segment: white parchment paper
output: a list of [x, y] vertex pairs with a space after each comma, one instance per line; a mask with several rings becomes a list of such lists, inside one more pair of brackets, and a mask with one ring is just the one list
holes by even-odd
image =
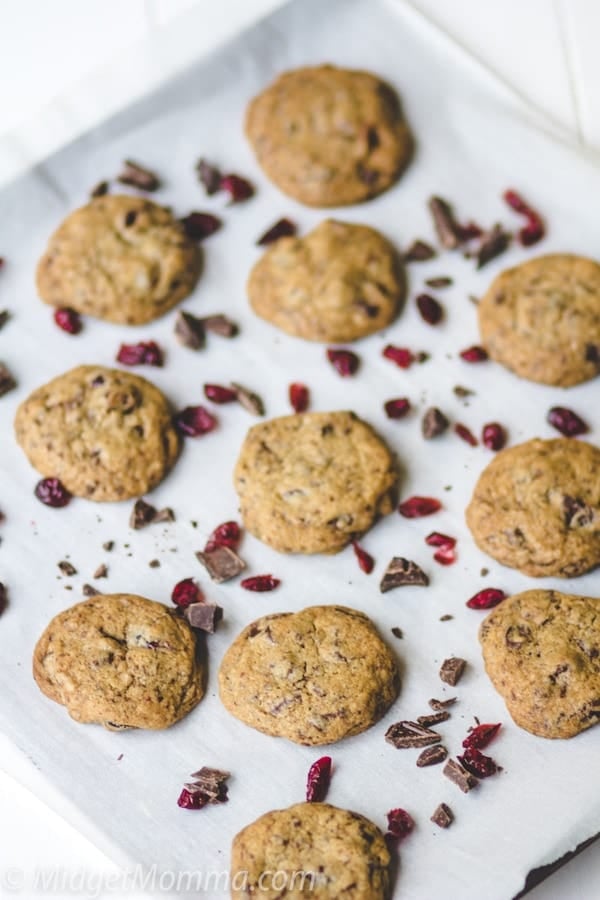
[[[92, 836], [120, 856], [169, 871], [226, 872], [231, 838], [262, 812], [302, 800], [307, 767], [321, 753], [253, 732], [227, 714], [217, 698], [217, 667], [226, 648], [242, 627], [260, 614], [320, 603], [343, 603], [367, 611], [398, 654], [403, 672], [402, 694], [386, 718], [371, 730], [331, 748], [335, 769], [329, 801], [362, 812], [383, 827], [388, 808], [403, 806], [416, 818], [416, 831], [402, 846], [395, 896], [423, 900], [439, 895], [477, 900], [507, 900], [521, 888], [529, 869], [550, 862], [600, 830], [600, 801], [594, 788], [600, 728], [563, 743], [537, 739], [514, 726], [484, 674], [476, 635], [482, 615], [465, 608], [465, 600], [484, 585], [513, 592], [540, 584], [592, 595], [597, 592], [597, 574], [570, 581], [533, 581], [488, 559], [474, 547], [462, 515], [478, 474], [492, 456], [483, 447], [471, 448], [451, 434], [428, 444], [420, 437], [420, 413], [433, 403], [478, 433], [485, 422], [499, 420], [509, 428], [511, 444], [535, 436], [552, 436], [544, 417], [549, 406], [566, 403], [587, 419], [599, 440], [598, 382], [564, 391], [522, 382], [493, 363], [469, 367], [456, 353], [477, 340], [476, 309], [467, 296], [480, 294], [499, 270], [531, 255], [516, 247], [479, 273], [458, 254], [409, 267], [410, 301], [393, 327], [354, 346], [364, 362], [355, 379], [341, 379], [325, 361], [325, 348], [285, 336], [252, 315], [245, 299], [244, 280], [259, 251], [255, 239], [281, 215], [291, 216], [305, 233], [326, 215], [287, 200], [261, 174], [241, 133], [246, 101], [284, 67], [326, 61], [375, 70], [398, 88], [418, 142], [415, 161], [397, 186], [373, 203], [337, 211], [339, 219], [373, 224], [404, 248], [415, 237], [434, 240], [425, 200], [435, 192], [456, 202], [461, 218], [520, 225], [499, 197], [507, 186], [518, 188], [548, 216], [549, 238], [537, 249], [598, 255], [600, 172], [571, 149], [515, 117], [474, 69], [398, 5], [376, 0], [305, 0], [284, 9], [184, 76], [57, 155], [0, 194], [0, 253], [8, 260], [0, 278], [0, 304], [15, 314], [0, 335], [0, 357], [18, 375], [19, 389], [0, 400], [0, 506], [8, 516], [1, 526], [0, 578], [9, 588], [11, 605], [0, 621], [0, 727], [88, 817]], [[332, 558], [283, 557], [246, 535], [241, 551], [253, 573], [272, 572], [283, 580], [272, 594], [252, 595], [235, 584], [211, 585], [193, 555], [214, 526], [238, 513], [230, 474], [251, 417], [237, 406], [219, 408], [219, 430], [187, 444], [175, 470], [152, 495], [153, 503], [174, 507], [177, 522], [132, 533], [127, 524], [131, 504], [93, 505], [77, 499], [66, 510], [45, 509], [32, 495], [37, 477], [12, 439], [15, 407], [35, 386], [79, 363], [111, 364], [121, 341], [157, 339], [168, 351], [165, 368], [139, 370], [162, 388], [176, 406], [202, 402], [202, 383], [240, 381], [264, 396], [269, 417], [288, 413], [287, 385], [296, 379], [310, 385], [313, 410], [352, 409], [376, 426], [402, 460], [404, 497], [417, 492], [442, 498], [445, 509], [434, 518], [408, 521], [392, 514], [363, 540], [378, 562], [371, 577], [358, 570], [351, 548]], [[173, 335], [174, 311], [152, 325], [130, 329], [89, 320], [75, 339], [53, 327], [51, 313], [36, 297], [32, 272], [49, 233], [97, 181], [116, 172], [127, 155], [163, 173], [166, 185], [156, 198], [183, 214], [194, 208], [222, 213], [226, 227], [206, 243], [206, 271], [184, 308], [199, 315], [224, 311], [241, 324], [241, 335], [230, 342], [211, 336], [206, 351], [196, 354], [178, 346]], [[102, 561], [110, 567], [102, 590], [136, 592], [168, 603], [172, 585], [183, 577], [197, 576], [210, 598], [225, 607], [225, 620], [209, 643], [210, 672], [206, 699], [182, 723], [163, 733], [115, 733], [73, 723], [62, 708], [41, 696], [30, 675], [32, 646], [51, 617], [80, 599], [82, 585]], [[461, 698], [441, 732], [454, 754], [474, 717], [505, 723], [492, 751], [505, 770], [465, 797], [438, 768], [417, 770], [413, 751], [396, 751], [382, 739], [390, 723], [426, 713], [428, 697], [454, 694]], [[225, 209], [222, 197], [205, 198], [192, 169], [200, 154], [254, 180], [258, 196], [246, 205]], [[179, 810], [175, 801], [185, 779], [203, 764], [232, 770], [229, 804], [195, 813]], [[431, 576], [430, 589], [406, 588], [381, 596], [378, 581], [392, 554], [416, 559]], [[451, 274], [455, 286], [438, 294], [447, 312], [443, 323], [434, 329], [421, 322], [413, 302], [426, 277]], [[448, 569], [436, 565], [423, 537], [434, 528], [458, 537], [459, 562]], [[402, 372], [380, 355], [387, 341], [431, 353], [431, 361]], [[443, 686], [436, 675], [442, 659], [453, 654], [468, 659], [468, 671], [455, 692]], [[409, 396], [416, 412], [401, 423], [385, 419], [382, 402], [395, 396]], [[457, 822], [445, 833], [428, 820], [441, 800], [453, 807]], [[67, 557], [79, 571], [71, 580], [59, 576], [56, 563]], [[457, 383], [476, 392], [465, 402], [452, 389]], [[224, 896], [223, 881], [204, 890], [204, 896]], [[403, 628], [404, 640], [391, 637], [392, 626]], [[101, 547], [110, 538], [117, 544], [109, 555]]]

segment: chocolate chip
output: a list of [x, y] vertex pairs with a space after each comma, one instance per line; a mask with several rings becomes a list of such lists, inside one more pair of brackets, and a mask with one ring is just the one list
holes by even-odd
[[116, 179], [119, 183], [134, 187], [141, 190], [151, 192], [156, 191], [161, 185], [159, 177], [152, 171], [132, 160], [125, 160], [122, 172]]
[[426, 285], [432, 288], [439, 289], [447, 287], [453, 285], [453, 279], [449, 277], [443, 276], [439, 276], [437, 277], [433, 277], [425, 280]]
[[90, 192], [90, 198], [97, 198], [103, 196], [107, 194], [109, 190], [109, 183], [106, 179], [98, 183]]
[[403, 638], [403, 630], [398, 627], [393, 627], [391, 630], [392, 633], [396, 638], [401, 639]]
[[385, 735], [385, 740], [398, 749], [414, 748], [425, 747], [437, 743], [441, 741], [441, 735], [421, 725], [417, 722], [407, 720], [403, 720], [390, 726]]
[[114, 547], [114, 541], [110, 540], [105, 542], [102, 545], [103, 549], [108, 552], [112, 551]]
[[93, 575], [93, 579], [106, 578], [108, 575], [108, 568], [104, 563], [98, 566]]
[[239, 329], [238, 325], [223, 314], [216, 314], [200, 319], [206, 331], [216, 334], [222, 337], [229, 338], [235, 337], [239, 333]]
[[415, 562], [401, 557], [393, 557], [388, 566], [384, 574], [380, 583], [380, 591], [384, 593], [397, 587], [410, 585], [415, 586], [427, 586], [429, 583], [429, 578]]
[[441, 710], [441, 711], [423, 715], [418, 717], [417, 720], [419, 724], [425, 727], [430, 727], [442, 723], [450, 718], [450, 713], [445, 710]]
[[450, 780], [459, 787], [463, 793], [467, 793], [479, 784], [478, 779], [471, 774], [459, 763], [453, 759], [449, 759], [443, 769], [443, 774]]
[[184, 609], [184, 615], [189, 624], [192, 628], [201, 630], [211, 634], [215, 632], [216, 624], [221, 620], [223, 613], [222, 608], [215, 604], [201, 603], [192, 603]]
[[217, 583], [222, 583], [232, 579], [241, 573], [247, 566], [240, 557], [231, 549], [225, 546], [219, 546], [214, 549], [209, 551], [197, 551], [196, 556], [199, 561], [206, 569], [211, 579]]
[[82, 587], [82, 592], [85, 597], [90, 597], [98, 595], [100, 593], [95, 587], [88, 583], [85, 583]]
[[137, 213], [135, 210], [131, 210], [126, 213], [124, 223], [126, 227], [131, 227], [135, 222], [137, 217]]
[[442, 828], [448, 828], [454, 820], [454, 814], [448, 805], [444, 803], [440, 803], [434, 811], [430, 819], [430, 821]]
[[235, 391], [238, 402], [253, 415], [259, 416], [263, 416], [265, 412], [264, 404], [260, 396], [241, 385], [233, 382], [230, 387]]
[[193, 350], [199, 350], [204, 348], [205, 344], [205, 327], [202, 319], [181, 310], [177, 314], [175, 322], [174, 333], [176, 338], [181, 345]]
[[439, 744], [438, 745], [427, 747], [421, 752], [416, 761], [416, 765], [419, 767], [427, 767], [433, 765], [439, 764], [445, 760], [448, 754], [446, 748]]
[[430, 407], [424, 414], [421, 424], [423, 438], [427, 440], [432, 439], [444, 433], [450, 425], [449, 421], [445, 415], [436, 407]]
[[0, 397], [12, 390], [16, 387], [16, 381], [10, 371], [4, 364], [0, 363]]
[[138, 530], [152, 524], [163, 522], [171, 522], [175, 520], [174, 512], [169, 508], [165, 508], [158, 510], [152, 505], [140, 498], [135, 503], [130, 517], [129, 524], [131, 528]]
[[447, 249], [455, 249], [460, 245], [461, 241], [459, 230], [451, 207], [448, 202], [437, 196], [432, 196], [428, 203], [429, 209], [433, 218], [435, 228], [439, 239], [443, 247]]
[[402, 255], [403, 261], [407, 263], [426, 261], [436, 256], [436, 252], [435, 249], [427, 243], [417, 238]]
[[512, 239], [512, 235], [503, 229], [501, 225], [497, 224], [489, 231], [484, 234], [476, 254], [477, 268], [478, 270], [482, 268], [489, 262], [506, 251]]
[[508, 647], [513, 648], [520, 648], [525, 643], [531, 640], [531, 633], [528, 627], [523, 625], [513, 625], [508, 628], [505, 634], [505, 641]]
[[442, 681], [454, 687], [458, 683], [462, 676], [466, 666], [466, 661], [461, 658], [452, 657], [447, 659], [443, 662], [439, 672], [439, 676]]
[[8, 310], [4, 310], [0, 311], [0, 330], [3, 328], [9, 319], [10, 318], [10, 314]]
[[198, 162], [196, 166], [196, 170], [200, 181], [203, 185], [208, 195], [213, 195], [219, 191], [221, 184], [221, 173], [219, 169], [202, 158]]
[[577, 528], [585, 526], [593, 522], [595, 517], [594, 510], [580, 499], [567, 495], [563, 496], [563, 507], [565, 519], [565, 524], [569, 527]]
[[58, 567], [63, 574], [68, 577], [75, 575], [77, 572], [76, 568], [69, 562], [65, 560], [58, 562]]

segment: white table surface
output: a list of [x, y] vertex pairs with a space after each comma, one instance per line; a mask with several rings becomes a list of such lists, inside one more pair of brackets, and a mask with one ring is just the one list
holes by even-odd
[[[71, 108], [56, 120], [57, 98], [84, 81], [97, 68], [146, 38], [160, 48], [163, 31], [194, 7], [202, 12], [203, 34], [196, 36], [199, 44], [224, 36], [233, 23], [242, 24], [276, 4], [274, 0], [69, 0], [1, 0], [0, 7], [0, 143], [11, 152], [0, 156], [0, 183], [15, 171], [34, 161], [41, 142], [34, 129], [52, 107], [56, 141], [92, 124], [96, 110]], [[600, 3], [596, 0], [451, 0], [410, 0], [420, 10], [505, 81], [532, 106], [569, 131], [584, 146], [600, 152]], [[78, 814], [48, 787], [29, 762], [0, 734], [0, 897], [36, 898], [47, 894], [57, 898], [109, 897], [118, 900], [152, 895], [131, 888], [135, 872], [123, 872], [82, 836], [77, 827]], [[533, 900], [596, 900], [600, 895], [600, 845], [599, 841], [529, 894]], [[490, 847], [490, 875], [493, 879], [493, 851]], [[72, 826], [49, 807], [69, 818]], [[594, 773], [587, 773], [593, 790]], [[154, 896], [160, 895], [160, 886], [156, 885]]]

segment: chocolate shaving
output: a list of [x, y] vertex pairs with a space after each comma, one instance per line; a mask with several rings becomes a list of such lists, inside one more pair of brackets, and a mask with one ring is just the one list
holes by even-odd
[[130, 517], [129, 524], [134, 530], [138, 530], [152, 524], [164, 522], [171, 522], [175, 520], [174, 512], [169, 508], [165, 508], [158, 510], [152, 505], [140, 498], [135, 503]]
[[477, 268], [478, 270], [482, 268], [489, 262], [506, 251], [512, 239], [512, 235], [504, 230], [501, 225], [497, 224], [488, 232], [484, 233], [476, 254]]
[[0, 397], [12, 390], [16, 387], [16, 381], [9, 370], [4, 364], [0, 363]]
[[443, 774], [451, 781], [458, 786], [463, 793], [467, 793], [479, 784], [478, 779], [471, 774], [459, 763], [453, 759], [449, 759], [443, 769]]
[[448, 805], [444, 803], [440, 803], [434, 811], [430, 819], [430, 821], [442, 828], [448, 828], [454, 820], [454, 814]]
[[439, 744], [438, 745], [427, 747], [421, 752], [416, 761], [416, 765], [419, 767], [427, 767], [433, 765], [439, 764], [445, 760], [448, 754], [446, 748]]
[[114, 541], [110, 540], [105, 542], [102, 545], [103, 549], [108, 552], [112, 551], [114, 547]]
[[203, 767], [199, 770], [191, 775], [193, 781], [183, 786], [192, 794], [202, 794], [208, 803], [220, 803], [227, 802], [228, 796], [228, 790], [226, 783], [230, 776], [230, 772], [205, 767]]
[[10, 318], [10, 314], [8, 310], [4, 310], [0, 311], [0, 330], [3, 328], [9, 319]]
[[199, 561], [206, 569], [211, 579], [217, 583], [222, 583], [230, 580], [240, 574], [247, 567], [244, 562], [231, 548], [224, 546], [219, 546], [209, 551], [197, 551], [196, 556]]
[[259, 416], [263, 416], [265, 412], [264, 404], [260, 396], [241, 385], [236, 383], [231, 383], [231, 387], [235, 392], [238, 402], [253, 415]]
[[384, 593], [397, 587], [410, 585], [415, 586], [427, 586], [429, 583], [429, 578], [415, 562], [401, 557], [393, 557], [388, 566], [384, 574], [380, 583], [380, 592]]
[[436, 407], [430, 407], [424, 414], [421, 424], [423, 439], [430, 440], [444, 433], [450, 425], [449, 421], [445, 415]]
[[90, 192], [90, 196], [92, 199], [97, 198], [103, 196], [107, 194], [109, 190], [109, 182], [106, 180], [101, 180]]
[[235, 337], [239, 333], [239, 329], [238, 325], [223, 314], [216, 314], [200, 319], [206, 331], [216, 334], [222, 337], [229, 338]]
[[98, 566], [93, 575], [93, 579], [106, 578], [108, 575], [108, 568], [104, 563]]
[[0, 582], [0, 614], [1, 616], [8, 604], [8, 595], [7, 590], [4, 584]]
[[85, 583], [82, 587], [82, 592], [85, 597], [90, 597], [98, 595], [100, 593], [95, 587], [88, 583]]
[[177, 314], [175, 322], [174, 333], [176, 338], [181, 345], [193, 350], [199, 350], [204, 348], [205, 344], [205, 328], [203, 320], [189, 313], [180, 310]]
[[433, 277], [425, 280], [425, 284], [430, 287], [435, 289], [439, 289], [451, 286], [453, 283], [453, 279], [449, 277], [445, 276], [440, 276], [436, 277]]
[[430, 727], [442, 723], [450, 718], [450, 713], [445, 710], [442, 710], [437, 712], [426, 714], [417, 718], [419, 724], [425, 727]]
[[595, 515], [594, 510], [580, 499], [567, 495], [563, 496], [563, 508], [565, 519], [565, 523], [568, 527], [577, 528], [586, 526], [594, 521]]
[[423, 726], [417, 722], [406, 720], [390, 725], [385, 735], [385, 740], [398, 749], [416, 748], [428, 746], [437, 743], [441, 741], [441, 737], [438, 733]]
[[436, 256], [436, 252], [434, 248], [427, 243], [417, 238], [402, 255], [402, 259], [405, 263], [426, 261]]
[[70, 577], [77, 574], [77, 570], [69, 561], [63, 560], [58, 563], [58, 567], [65, 576]]
[[217, 623], [222, 619], [223, 612], [222, 608], [215, 604], [201, 603], [193, 603], [184, 609], [184, 615], [191, 627], [211, 634], [215, 632]]
[[221, 173], [219, 169], [206, 161], [205, 159], [201, 158], [196, 165], [196, 169], [199, 180], [203, 185], [208, 195], [213, 195], [219, 191], [221, 186]]
[[451, 206], [446, 201], [439, 197], [434, 196], [430, 198], [428, 205], [434, 222], [435, 228], [439, 239], [443, 247], [447, 249], [456, 249], [461, 243], [461, 237], [459, 228], [454, 216]]
[[439, 672], [439, 676], [442, 681], [454, 687], [458, 683], [462, 676], [466, 666], [466, 661], [461, 658], [452, 657], [447, 659], [443, 662]]
[[401, 639], [403, 638], [403, 630], [398, 627], [393, 627], [391, 630], [392, 633], [396, 638]]
[[132, 160], [125, 160], [123, 170], [117, 178], [119, 183], [134, 187], [143, 191], [153, 192], [162, 186], [159, 178], [155, 173], [136, 162]]
[[455, 704], [457, 700], [456, 696], [445, 700], [441, 700], [433, 698], [428, 701], [430, 707], [434, 710], [443, 710]]

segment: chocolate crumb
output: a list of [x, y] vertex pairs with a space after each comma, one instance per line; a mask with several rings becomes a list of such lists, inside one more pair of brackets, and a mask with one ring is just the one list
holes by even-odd
[[136, 162], [132, 160], [125, 160], [122, 171], [116, 179], [119, 183], [134, 187], [143, 191], [154, 192], [162, 186], [159, 178], [155, 173]]
[[161, 563], [158, 559], [153, 559], [147, 564], [152, 568], [156, 568], [160, 567]]
[[238, 402], [247, 410], [252, 414], [256, 416], [263, 416], [265, 412], [264, 404], [259, 395], [251, 391], [239, 384], [231, 382], [231, 387], [235, 392]]
[[398, 749], [416, 748], [428, 746], [437, 743], [441, 741], [441, 737], [438, 733], [423, 726], [416, 722], [404, 720], [390, 726], [385, 735], [385, 740]]
[[444, 710], [448, 707], [452, 706], [456, 703], [457, 699], [456, 697], [452, 697], [444, 700], [441, 700], [433, 698], [428, 701], [430, 707], [434, 710]]
[[449, 614], [444, 614], [440, 617], [439, 621], [444, 622], [452, 620], [454, 618], [453, 615]]
[[483, 567], [480, 571], [480, 576], [483, 577], [487, 576], [489, 574], [489, 570], [487, 567]]
[[175, 337], [181, 345], [193, 350], [199, 350], [204, 348], [205, 344], [205, 327], [202, 319], [184, 311], [180, 310], [177, 314], [174, 330]]
[[443, 662], [439, 672], [439, 676], [442, 681], [452, 686], [455, 686], [461, 678], [464, 672], [466, 665], [466, 661], [461, 658], [452, 657], [447, 659]]
[[0, 363], [0, 397], [12, 390], [16, 387], [16, 381], [8, 368], [4, 364]]
[[402, 629], [396, 626], [391, 629], [392, 634], [398, 639], [402, 639], [404, 637]]
[[113, 550], [114, 546], [114, 541], [110, 540], [103, 543], [102, 546], [105, 551], [110, 552]]
[[213, 195], [219, 191], [221, 186], [221, 173], [219, 169], [211, 164], [206, 160], [201, 158], [196, 165], [196, 169], [198, 177], [205, 189], [208, 195]]
[[421, 422], [422, 434], [425, 440], [430, 440], [442, 434], [446, 431], [450, 424], [448, 418], [436, 407], [430, 407], [424, 414]]
[[437, 277], [433, 277], [425, 280], [425, 284], [430, 287], [436, 289], [444, 288], [453, 285], [453, 279], [449, 277], [443, 276], [439, 276]]
[[7, 590], [4, 584], [0, 581], [0, 614], [1, 616], [8, 604], [8, 597]]
[[506, 251], [512, 239], [512, 235], [503, 229], [501, 225], [496, 224], [492, 229], [484, 234], [476, 254], [477, 268], [479, 270], [492, 260]]
[[448, 828], [454, 820], [454, 814], [448, 805], [444, 803], [440, 803], [434, 811], [430, 819], [435, 824], [442, 828]]
[[384, 574], [380, 583], [380, 592], [384, 593], [397, 587], [410, 585], [415, 586], [427, 586], [429, 583], [429, 579], [425, 572], [413, 561], [400, 557], [393, 557], [388, 566]]
[[59, 569], [65, 576], [69, 577], [73, 576], [77, 574], [77, 570], [69, 561], [63, 560], [57, 563]]
[[92, 199], [97, 198], [103, 196], [107, 194], [109, 190], [109, 182], [106, 180], [101, 180], [90, 192], [90, 196]]
[[416, 765], [419, 767], [427, 767], [433, 765], [439, 764], [447, 758], [447, 749], [440, 744], [433, 746], [427, 747], [421, 752], [416, 761]]
[[222, 608], [215, 604], [201, 603], [193, 603], [184, 609], [184, 615], [191, 627], [211, 634], [215, 632], [216, 625], [222, 619], [223, 613]]
[[454, 394], [459, 398], [463, 398], [475, 395], [475, 392], [472, 390], [459, 385], [455, 385], [453, 389]]
[[108, 575], [108, 568], [104, 563], [98, 566], [93, 575], [94, 579], [106, 578]]
[[450, 204], [442, 198], [436, 196], [432, 196], [428, 203], [438, 237], [443, 247], [450, 250], [458, 247], [461, 242], [461, 238], [457, 224]]
[[95, 587], [88, 583], [85, 583], [82, 587], [82, 592], [85, 597], [90, 597], [98, 595], [100, 593]]
[[129, 524], [134, 530], [138, 530], [152, 524], [164, 522], [172, 522], [176, 519], [171, 508], [165, 508], [158, 510], [152, 505], [140, 498], [135, 503], [130, 516]]
[[450, 780], [459, 787], [463, 793], [467, 793], [479, 784], [478, 779], [472, 775], [459, 763], [453, 759], [449, 759], [443, 769], [443, 774]]
[[199, 561], [206, 569], [211, 579], [217, 583], [222, 583], [232, 579], [241, 573], [247, 566], [240, 557], [230, 548], [225, 546], [218, 546], [214, 549], [209, 551], [197, 551], [196, 556]]
[[4, 310], [0, 311], [0, 330], [3, 328], [9, 319], [10, 318], [10, 314], [8, 310]]
[[436, 256], [436, 252], [434, 248], [423, 240], [416, 239], [402, 255], [402, 259], [405, 263], [426, 261]]
[[440, 710], [442, 711], [435, 712], [418, 717], [417, 720], [419, 724], [425, 727], [430, 727], [441, 723], [448, 720], [450, 717], [450, 713], [446, 710]]
[[158, 510], [152, 521], [153, 524], [162, 523], [166, 522], [170, 523], [175, 521], [175, 515], [172, 509], [168, 507]]
[[234, 322], [224, 315], [220, 314], [216, 314], [200, 319], [206, 331], [227, 338], [234, 338], [239, 332], [239, 326]]

